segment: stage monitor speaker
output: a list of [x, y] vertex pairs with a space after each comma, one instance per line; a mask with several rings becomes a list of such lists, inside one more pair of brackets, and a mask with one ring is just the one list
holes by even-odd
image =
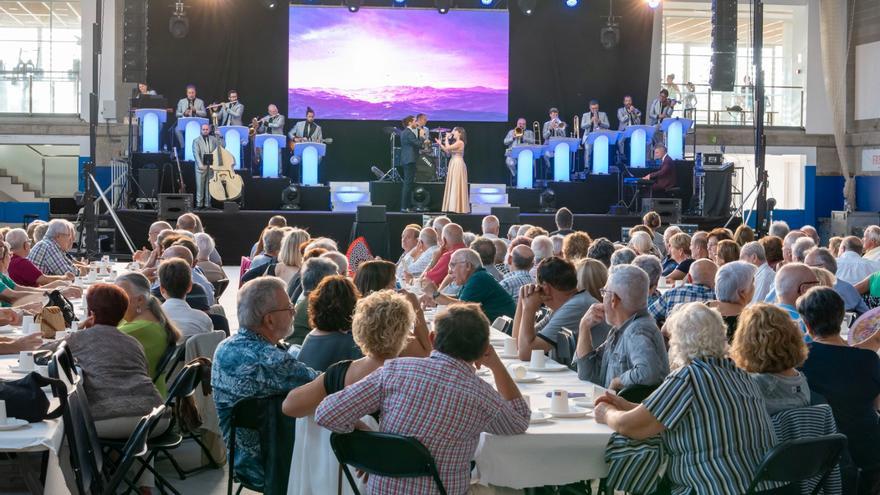
[[132, 82], [137, 83], [146, 81], [147, 61], [147, 37], [148, 33], [147, 18], [148, 2], [141, 0], [125, 0], [123, 7], [123, 35], [122, 74], [123, 82]]
[[520, 220], [520, 207], [503, 207], [493, 206], [490, 211], [492, 215], [496, 216], [501, 224], [507, 224], [509, 225], [518, 224]]
[[76, 215], [79, 210], [75, 199], [67, 197], [49, 198], [49, 211], [50, 215]]
[[156, 197], [157, 194], [162, 192], [158, 190], [159, 184], [159, 170], [154, 168], [137, 169], [134, 175], [140, 187], [139, 191], [136, 187], [131, 191], [139, 197]]
[[675, 224], [680, 223], [682, 214], [682, 203], [680, 199], [674, 198], [644, 198], [642, 201], [642, 214], [644, 215], [650, 211], [654, 211], [660, 215], [662, 224]]
[[383, 205], [358, 205], [357, 208], [355, 221], [359, 223], [382, 223], [386, 222], [386, 207]]
[[159, 208], [159, 218], [163, 220], [175, 220], [182, 215], [192, 211], [193, 203], [193, 196], [189, 194], [158, 194]]

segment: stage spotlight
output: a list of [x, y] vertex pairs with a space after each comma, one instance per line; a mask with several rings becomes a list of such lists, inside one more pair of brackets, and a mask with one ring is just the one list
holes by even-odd
[[362, 2], [362, 0], [345, 0], [343, 4], [347, 7], [349, 11], [353, 13], [358, 11], [361, 6]]
[[539, 197], [539, 208], [541, 213], [552, 213], [556, 211], [556, 201], [555, 192], [551, 189], [548, 188], [542, 191]]
[[600, 32], [600, 43], [606, 50], [610, 50], [614, 48], [619, 44], [620, 38], [620, 32], [618, 24], [615, 22], [611, 22], [610, 19], [606, 25]]
[[484, 6], [490, 6], [493, 4], [494, 0], [481, 0], [481, 4]]
[[662, 0], [646, 0], [647, 4], [650, 8], [655, 9], [660, 5], [661, 1]]
[[452, 6], [452, 0], [435, 0], [434, 3], [435, 7], [440, 14], [447, 14]]
[[429, 211], [429, 207], [431, 196], [428, 190], [422, 186], [418, 186], [412, 191], [411, 196], [412, 210], [416, 212], [425, 212]]
[[406, 0], [394, 0], [394, 3], [400, 5], [404, 4]]
[[566, 6], [571, 7], [576, 7], [578, 4], [578, 0], [565, 0], [565, 2]]
[[300, 206], [301, 194], [298, 185], [292, 184], [282, 191], [281, 200], [282, 204], [281, 210], [299, 210]]
[[169, 21], [169, 32], [174, 38], [181, 39], [187, 36], [189, 27], [189, 22], [185, 11], [185, 7], [182, 1], [175, 2], [175, 9], [173, 14]]
[[271, 11], [276, 9], [276, 8], [278, 4], [278, 0], [260, 0], [260, 2], [263, 6], [266, 9]]
[[533, 14], [537, 4], [537, 0], [518, 0], [518, 5], [520, 10], [523, 14], [528, 16]]

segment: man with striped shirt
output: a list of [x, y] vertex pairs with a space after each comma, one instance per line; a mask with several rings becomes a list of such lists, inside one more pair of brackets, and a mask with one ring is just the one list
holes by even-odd
[[714, 291], [714, 282], [717, 266], [711, 261], [707, 259], [700, 259], [692, 263], [687, 276], [685, 285], [669, 290], [653, 302], [648, 309], [652, 316], [659, 322], [665, 320], [676, 306], [690, 302], [702, 302], [716, 299]]

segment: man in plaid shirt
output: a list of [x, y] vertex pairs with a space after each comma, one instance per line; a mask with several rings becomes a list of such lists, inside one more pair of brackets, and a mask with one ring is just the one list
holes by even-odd
[[28, 259], [44, 274], [53, 276], [64, 275], [71, 273], [77, 274], [79, 270], [66, 253], [72, 248], [74, 240], [74, 227], [69, 221], [61, 219], [54, 219], [49, 222], [44, 238], [35, 244], [28, 255]]
[[[483, 431], [499, 435], [513, 435], [525, 432], [529, 424], [531, 411], [489, 341], [489, 322], [476, 304], [455, 304], [435, 319], [435, 333], [431, 334], [434, 350], [429, 358], [400, 358], [390, 361], [367, 377], [324, 399], [315, 413], [315, 422], [335, 432], [350, 433], [361, 416], [378, 411], [381, 417], [381, 431], [416, 438], [431, 452], [447, 494], [462, 494], [467, 492], [470, 482], [470, 464]], [[422, 494], [437, 493], [433, 479], [429, 477], [403, 479], [369, 476], [367, 492], [375, 495]], [[476, 375], [474, 367], [486, 366], [493, 374], [497, 390]]]
[[648, 309], [652, 316], [659, 321], [665, 320], [676, 305], [691, 302], [713, 301], [716, 297], [714, 291], [714, 282], [717, 266], [711, 261], [707, 259], [701, 259], [692, 263], [687, 276], [685, 285], [671, 289], [654, 301]]
[[530, 272], [534, 261], [534, 255], [530, 247], [526, 245], [518, 245], [512, 249], [508, 257], [508, 263], [510, 270], [500, 282], [501, 286], [513, 297], [515, 303], [518, 303], [519, 292], [520, 288], [526, 285], [536, 283]]

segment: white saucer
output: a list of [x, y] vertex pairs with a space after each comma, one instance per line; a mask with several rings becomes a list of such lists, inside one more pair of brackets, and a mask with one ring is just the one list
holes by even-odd
[[530, 424], [536, 424], [547, 423], [551, 421], [552, 416], [547, 413], [539, 411], [534, 411], [531, 413]]
[[570, 400], [578, 406], [591, 410], [594, 409], [594, 399], [591, 397], [579, 397]]
[[0, 424], [0, 431], [4, 431], [13, 430], [23, 427], [29, 424], [26, 420], [8, 417], [5, 424]]
[[542, 372], [554, 372], [563, 371], [569, 368], [565, 366], [551, 361], [546, 361], [544, 368], [536, 368], [529, 365], [528, 368], [529, 371]]
[[29, 373], [33, 371], [37, 371], [37, 369], [36, 368], [28, 370], [18, 367], [20, 366], [15, 366], [9, 365], [9, 370], [14, 373], [25, 374]]
[[4, 326], [0, 326], [0, 334], [8, 334], [13, 333], [19, 329], [10, 325], [2, 325]]
[[484, 367], [481, 368], [476, 370], [476, 374], [479, 376], [488, 376], [492, 373], [491, 372], [488, 368]]
[[574, 406], [570, 406], [569, 411], [567, 412], [553, 412], [549, 407], [545, 408], [540, 408], [539, 411], [549, 414], [553, 417], [560, 418], [576, 418], [589, 416], [590, 411], [585, 408]]
[[518, 359], [518, 355], [516, 354], [506, 354], [502, 352], [503, 353], [499, 353], [498, 356], [503, 359]]
[[526, 376], [522, 378], [517, 378], [516, 376], [512, 376], [513, 380], [518, 383], [532, 383], [540, 381], [540, 376], [533, 373], [526, 373]]

